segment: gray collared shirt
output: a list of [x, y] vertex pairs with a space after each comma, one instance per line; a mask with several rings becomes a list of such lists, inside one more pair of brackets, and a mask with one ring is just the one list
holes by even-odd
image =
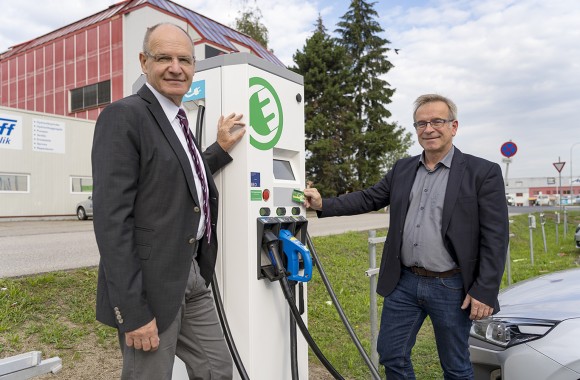
[[406, 266], [420, 266], [432, 271], [441, 272], [458, 267], [444, 246], [441, 232], [442, 226], [442, 214], [449, 173], [454, 152], [453, 146], [445, 157], [437, 163], [432, 171], [428, 170], [425, 164], [423, 152], [418, 165], [416, 177], [409, 198], [409, 205], [404, 226], [402, 252], [402, 264]]

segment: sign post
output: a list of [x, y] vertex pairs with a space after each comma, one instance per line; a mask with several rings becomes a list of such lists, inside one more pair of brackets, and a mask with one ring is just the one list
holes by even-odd
[[560, 157], [558, 158], [558, 162], [554, 162], [553, 164], [559, 174], [559, 182], [558, 191], [560, 208], [560, 212], [562, 212], [562, 208], [561, 179], [561, 172], [565, 164], [565, 162], [561, 162]]
[[517, 145], [510, 140], [510, 141], [503, 143], [500, 149], [501, 154], [505, 157], [503, 161], [506, 165], [505, 178], [504, 182], [506, 187], [509, 185], [508, 180], [508, 175], [509, 165], [511, 162], [511, 157], [512, 157], [516, 154], [517, 150]]

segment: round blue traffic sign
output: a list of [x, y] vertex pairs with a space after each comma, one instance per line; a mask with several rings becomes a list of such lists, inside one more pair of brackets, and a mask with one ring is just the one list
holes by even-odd
[[500, 150], [503, 156], [509, 158], [515, 155], [517, 151], [517, 145], [514, 143], [510, 141], [511, 142], [506, 142], [501, 146]]

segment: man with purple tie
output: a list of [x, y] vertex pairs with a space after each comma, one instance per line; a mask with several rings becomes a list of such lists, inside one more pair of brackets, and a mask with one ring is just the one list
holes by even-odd
[[185, 363], [190, 378], [232, 379], [232, 361], [225, 342], [208, 285], [213, 275], [217, 252], [218, 191], [211, 175], [233, 160], [227, 152], [245, 135], [245, 124], [240, 113], [219, 118], [217, 140], [202, 153], [190, 130], [186, 115], [181, 106], [182, 98], [190, 88], [195, 69], [194, 44], [186, 31], [174, 24], [162, 23], [147, 29], [139, 59], [148, 82], [135, 94], [113, 103], [102, 112], [96, 123], [92, 154], [93, 174], [94, 228], [101, 258], [99, 268], [96, 311], [98, 320], [117, 329], [123, 357], [122, 379], [171, 379], [175, 354]]

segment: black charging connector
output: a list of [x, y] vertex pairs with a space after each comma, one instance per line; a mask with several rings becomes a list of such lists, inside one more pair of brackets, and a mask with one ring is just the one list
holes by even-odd
[[286, 272], [282, 260], [279, 255], [279, 242], [278, 238], [275, 233], [271, 230], [267, 229], [268, 230], [264, 230], [262, 238], [262, 246], [268, 257], [272, 265], [266, 267], [262, 267], [261, 270], [262, 275], [266, 277], [271, 282], [277, 281], [286, 276]]

